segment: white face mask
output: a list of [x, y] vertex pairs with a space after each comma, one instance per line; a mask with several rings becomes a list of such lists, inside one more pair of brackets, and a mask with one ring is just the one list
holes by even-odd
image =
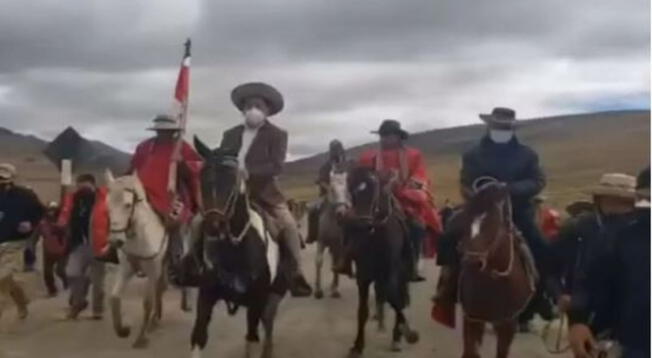
[[250, 128], [257, 128], [263, 123], [266, 118], [265, 114], [261, 110], [257, 108], [253, 107], [253, 108], [246, 110], [244, 113], [245, 124]]
[[491, 140], [495, 143], [499, 143], [501, 144], [509, 142], [513, 137], [514, 135], [514, 131], [512, 130], [508, 130], [490, 129], [489, 132], [489, 136]]

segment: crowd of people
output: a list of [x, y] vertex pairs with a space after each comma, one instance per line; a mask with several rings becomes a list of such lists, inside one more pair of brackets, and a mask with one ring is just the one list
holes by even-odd
[[[569, 217], [563, 221], [559, 213], [545, 205], [544, 191], [546, 180], [537, 152], [518, 139], [516, 112], [508, 108], [495, 108], [492, 113], [479, 115], [486, 124], [486, 131], [477, 144], [463, 155], [460, 182], [462, 198], [467, 199], [474, 194], [474, 183], [487, 176], [507, 186], [513, 208], [513, 222], [523, 236], [541, 277], [536, 295], [520, 318], [521, 328], [527, 331], [529, 322], [537, 311], [544, 319], [552, 319], [555, 310], [570, 317], [570, 338], [576, 357], [589, 357], [598, 340], [606, 337], [618, 342], [627, 358], [648, 357], [650, 341], [650, 214], [649, 167], [636, 178], [622, 173], [605, 174], [591, 191], [592, 201], [575, 202], [567, 207]], [[105, 264], [115, 260], [115, 248], [110, 245], [106, 188], [98, 185], [93, 175], [83, 174], [77, 177], [75, 190], [64, 197], [61, 204], [42, 205], [33, 191], [16, 184], [16, 167], [3, 163], [0, 167], [0, 315], [9, 301], [14, 301], [21, 319], [28, 316], [28, 298], [14, 274], [24, 269], [25, 249], [32, 253], [36, 240], [42, 237], [44, 281], [49, 295], [56, 296], [60, 289], [55, 281], [55, 273], [63, 289], [70, 288], [68, 319], [74, 319], [89, 306], [87, 296], [92, 286], [92, 318], [103, 318]], [[243, 123], [225, 132], [220, 148], [236, 156], [252, 198], [276, 218], [285, 233], [280, 240], [288, 249], [295, 264], [291, 289], [292, 295], [305, 297], [312, 293], [303, 273], [298, 228], [277, 182], [286, 156], [288, 133], [268, 119], [283, 109], [283, 97], [275, 88], [263, 83], [249, 83], [237, 87], [232, 93], [233, 102], [243, 116]], [[422, 281], [419, 262], [427, 237], [440, 237], [438, 262], [445, 277], [458, 262], [456, 247], [448, 241], [447, 224], [455, 214], [455, 209], [447, 203], [441, 211], [436, 208], [424, 157], [421, 151], [406, 144], [409, 135], [397, 120], [384, 120], [376, 132], [379, 137], [379, 148], [367, 151], [350, 164], [374, 168], [383, 182], [391, 182], [393, 194], [404, 215], [414, 260], [412, 281]], [[201, 210], [199, 169], [202, 162], [194, 149], [183, 140], [179, 153], [174, 150], [181, 131], [178, 118], [161, 114], [154, 119], [155, 136], [138, 145], [129, 172], [138, 175], [145, 188], [148, 199], [170, 234], [170, 254], [172, 259], [181, 257], [183, 230]], [[321, 169], [317, 180], [321, 196], [325, 194], [332, 168], [348, 162], [342, 142], [334, 141], [330, 144], [328, 160]], [[320, 204], [311, 208], [308, 241], [314, 241]], [[170, 194], [168, 171], [175, 160], [178, 167], [176, 190]], [[336, 267], [339, 272], [351, 274], [350, 258], [346, 253]]]

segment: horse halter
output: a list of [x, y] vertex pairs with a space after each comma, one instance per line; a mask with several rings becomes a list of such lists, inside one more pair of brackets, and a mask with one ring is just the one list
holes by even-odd
[[[510, 251], [508, 264], [506, 269], [502, 271], [491, 269], [491, 275], [497, 277], [503, 277], [509, 275], [512, 271], [514, 262], [515, 250], [515, 238], [512, 217], [512, 205], [510, 196], [507, 195], [500, 209], [504, 222], [507, 224], [505, 228], [509, 239], [509, 247]], [[500, 242], [496, 237], [485, 250], [475, 251], [465, 251], [463, 254], [465, 258], [470, 257], [479, 259], [481, 263], [480, 271], [485, 271], [488, 264], [489, 257], [497, 249]], [[473, 183], [472, 188], [475, 195], [482, 190], [488, 187], [500, 183], [497, 179], [487, 176], [477, 178]]]
[[[238, 170], [236, 175], [235, 184], [232, 189], [229, 193], [225, 204], [223, 209], [215, 208], [204, 210], [203, 215], [206, 216], [210, 214], [217, 214], [221, 218], [228, 219], [232, 216], [235, 209], [235, 204], [237, 200], [238, 196], [243, 189], [244, 182], [242, 176], [241, 170]], [[233, 168], [238, 166], [237, 162], [229, 161], [223, 161], [222, 165]], [[217, 194], [213, 184], [209, 193], [211, 198], [215, 201]], [[245, 193], [246, 195], [246, 188]]]
[[126, 233], [130, 231], [133, 225], [133, 220], [135, 212], [136, 206], [140, 203], [146, 199], [139, 197], [136, 190], [132, 189], [125, 189], [124, 192], [132, 194], [133, 200], [131, 207], [130, 213], [128, 217], [127, 222], [124, 227], [125, 228], [119, 229], [110, 229], [111, 234], [117, 234]]

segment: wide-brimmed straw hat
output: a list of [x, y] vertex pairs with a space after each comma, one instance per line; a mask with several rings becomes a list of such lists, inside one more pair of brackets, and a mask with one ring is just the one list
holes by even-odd
[[158, 114], [153, 120], [153, 126], [148, 128], [148, 130], [157, 131], [177, 131], [181, 130], [180, 124], [177, 118], [173, 116], [165, 114]]
[[11, 180], [15, 178], [17, 172], [15, 166], [11, 164], [7, 163], [1, 163], [0, 166], [0, 179], [5, 180]]
[[391, 119], [387, 119], [382, 122], [378, 130], [370, 132], [381, 136], [395, 134], [399, 135], [403, 139], [408, 138], [409, 134], [407, 131], [403, 130], [399, 121]]
[[488, 125], [495, 128], [510, 129], [515, 127], [517, 122], [516, 113], [513, 109], [504, 107], [497, 107], [493, 109], [491, 114], [479, 114], [479, 117]]
[[637, 177], [636, 192], [636, 202], [635, 204], [637, 208], [651, 208], [650, 197], [650, 167], [648, 167], [640, 172]]
[[272, 86], [261, 82], [252, 82], [248, 83], [242, 84], [233, 89], [231, 93], [231, 97], [233, 104], [242, 112], [244, 109], [245, 100], [249, 98], [256, 97], [263, 99], [267, 104], [270, 110], [269, 117], [278, 113], [284, 108], [284, 99], [280, 92]]
[[590, 191], [590, 194], [594, 196], [606, 196], [624, 198], [633, 200], [635, 197], [636, 178], [630, 175], [619, 173], [609, 173], [602, 176], [598, 185], [593, 187]]

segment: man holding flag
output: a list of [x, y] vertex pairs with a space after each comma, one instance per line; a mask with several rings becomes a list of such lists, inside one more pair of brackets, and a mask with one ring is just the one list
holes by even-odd
[[201, 158], [189, 144], [182, 139], [186, 124], [189, 90], [190, 39], [185, 44], [185, 53], [182, 61], [175, 92], [175, 105], [178, 109], [178, 114], [174, 116], [165, 114], [158, 115], [153, 119], [154, 125], [148, 129], [156, 132], [156, 136], [146, 140], [138, 145], [132, 158], [130, 172], [135, 173], [143, 183], [149, 202], [162, 219], [170, 231], [170, 249], [176, 258], [181, 254], [180, 226], [188, 224], [199, 209], [199, 170], [201, 166]]

